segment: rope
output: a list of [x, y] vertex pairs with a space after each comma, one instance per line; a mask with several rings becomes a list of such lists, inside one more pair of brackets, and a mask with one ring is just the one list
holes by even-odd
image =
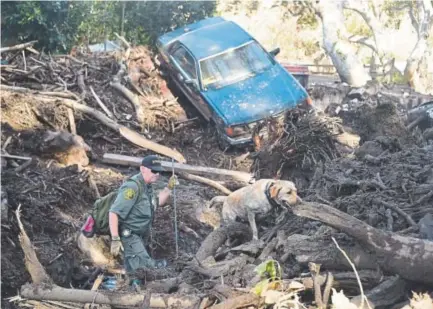
[[[176, 183], [173, 188], [173, 197], [174, 213], [174, 217], [175, 235], [176, 255], [176, 260], [178, 257], [179, 250], [178, 247], [178, 232], [177, 219], [177, 215], [176, 196]], [[174, 160], [172, 157], [172, 176], [175, 176], [174, 169]]]

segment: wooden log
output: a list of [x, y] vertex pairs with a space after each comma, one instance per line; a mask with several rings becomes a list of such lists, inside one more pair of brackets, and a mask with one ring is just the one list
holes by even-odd
[[181, 163], [185, 163], [186, 161], [182, 154], [175, 150], [165, 146], [159, 144], [154, 142], [147, 139], [143, 136], [132, 130], [126, 127], [121, 126], [119, 129], [120, 134], [131, 142], [136, 145], [155, 152], [162, 154], [171, 158]]
[[138, 97], [128, 89], [122, 85], [118, 82], [111, 82], [110, 85], [112, 87], [121, 93], [128, 101], [132, 103], [135, 109], [136, 113], [136, 117], [139, 123], [143, 123], [144, 119], [144, 109]]
[[[407, 286], [406, 281], [402, 279], [397, 276], [388, 279], [383, 282], [371, 290], [365, 293], [369, 304], [368, 308], [388, 307], [396, 303], [405, 297], [407, 290]], [[361, 301], [361, 295], [358, 295], [350, 300], [350, 302], [360, 307]]]
[[210, 256], [214, 256], [219, 247], [231, 236], [246, 236], [250, 239], [252, 235], [251, 230], [247, 225], [239, 223], [234, 223], [215, 230], [209, 234], [206, 238], [202, 243], [199, 249], [196, 254], [197, 260], [202, 261]]
[[433, 242], [416, 238], [401, 236], [395, 233], [382, 231], [375, 228], [351, 216], [332, 207], [318, 203], [304, 203], [293, 205], [286, 205], [295, 215], [320, 221], [330, 226], [340, 230], [353, 237], [376, 255], [378, 263], [382, 268], [386, 272], [399, 275], [405, 279], [425, 283], [433, 283], [433, 267], [431, 267], [433, 259]]
[[[297, 234], [293, 234], [288, 237], [283, 244], [284, 252], [293, 255], [298, 263], [306, 265], [310, 262], [318, 263], [324, 268], [338, 270], [351, 270], [352, 268], [348, 262], [332, 244], [332, 241], [321, 239], [316, 237]], [[355, 261], [355, 264], [358, 269], [377, 269], [376, 257], [368, 253], [358, 245], [355, 246], [343, 246], [344, 251], [348, 254], [351, 259]]]
[[108, 117], [113, 118], [114, 118], [113, 114], [111, 112], [107, 107], [101, 100], [94, 90], [92, 86], [89, 86], [89, 88], [92, 94], [99, 105], [107, 115]]
[[[230, 177], [240, 182], [245, 185], [249, 184], [253, 179], [253, 175], [248, 173], [223, 169], [189, 165], [185, 164], [177, 163], [172, 164], [172, 162], [164, 161], [160, 161], [161, 167], [160, 165], [161, 170], [169, 172], [172, 171], [173, 165], [176, 173], [186, 172], [193, 174], [207, 174]], [[140, 166], [142, 158], [108, 153], [103, 154], [103, 162], [105, 163], [128, 166]]]
[[24, 49], [31, 46], [37, 42], [37, 40], [33, 40], [35, 41], [32, 41], [8, 47], [4, 47], [0, 48], [0, 53], [12, 51]]
[[206, 267], [200, 266], [196, 264], [192, 264], [185, 267], [185, 269], [190, 270], [210, 278], [219, 278], [226, 275], [236, 269], [239, 270], [246, 265], [249, 259], [246, 255], [241, 254], [241, 255], [229, 260], [222, 261], [216, 263], [210, 267]]
[[226, 195], [228, 195], [232, 193], [232, 191], [231, 191], [222, 185], [217, 182], [207, 178], [187, 173], [179, 173], [179, 176], [184, 179], [198, 182], [204, 184], [205, 184], [216, 189], [220, 191]]
[[[333, 279], [332, 287], [339, 289], [343, 289], [346, 291], [353, 291], [359, 294], [359, 285], [356, 277], [353, 271], [347, 272], [341, 272], [333, 273], [334, 281]], [[380, 283], [383, 278], [383, 274], [377, 271], [371, 270], [359, 270], [358, 273], [362, 284], [365, 289], [371, 289], [375, 287]], [[297, 278], [292, 279], [296, 281], [302, 282], [306, 289], [313, 289], [313, 279], [311, 277]], [[320, 275], [316, 278], [322, 288], [326, 285], [327, 275]]]
[[[21, 296], [28, 299], [35, 300], [42, 300], [68, 302], [102, 304], [114, 306], [130, 307], [139, 307], [143, 302], [146, 295], [135, 293], [127, 293], [104, 291], [96, 291], [73, 289], [69, 289], [56, 286], [48, 286], [28, 284], [21, 287]], [[191, 308], [198, 304], [201, 299], [197, 296], [191, 296], [171, 294], [151, 294], [150, 301], [150, 307], [155, 308], [168, 308], [172, 307], [181, 308]]]
[[67, 109], [69, 123], [70, 127], [70, 132], [75, 135], [77, 134], [76, 126], [75, 122], [75, 118], [73, 112], [74, 111], [70, 108]]
[[22, 87], [14, 86], [9, 86], [1, 84], [0, 86], [0, 90], [5, 91], [9, 91], [28, 94], [40, 95], [56, 97], [70, 99], [78, 99], [78, 97], [74, 94], [70, 92], [60, 92], [40, 91]]

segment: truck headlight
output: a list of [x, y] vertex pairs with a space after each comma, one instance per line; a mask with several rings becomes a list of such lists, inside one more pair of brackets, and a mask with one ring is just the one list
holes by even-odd
[[226, 127], [225, 130], [226, 134], [230, 137], [236, 137], [245, 134], [249, 133], [249, 130], [247, 126], [242, 125], [238, 126]]

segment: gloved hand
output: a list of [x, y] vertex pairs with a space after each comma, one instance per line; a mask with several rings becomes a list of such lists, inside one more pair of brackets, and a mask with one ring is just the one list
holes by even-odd
[[174, 175], [170, 177], [168, 184], [168, 188], [171, 190], [175, 187], [173, 186], [179, 185], [179, 183], [176, 175]]
[[112, 257], [116, 257], [121, 253], [119, 252], [124, 250], [124, 249], [122, 244], [120, 240], [120, 239], [118, 240], [112, 240], [111, 243], [110, 253], [114, 256]]

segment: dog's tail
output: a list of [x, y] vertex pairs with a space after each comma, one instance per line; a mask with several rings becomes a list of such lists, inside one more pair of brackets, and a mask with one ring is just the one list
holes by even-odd
[[222, 204], [226, 201], [227, 197], [228, 196], [217, 196], [213, 198], [212, 198], [208, 204], [207, 207], [210, 208], [218, 208], [216, 209], [221, 210]]

